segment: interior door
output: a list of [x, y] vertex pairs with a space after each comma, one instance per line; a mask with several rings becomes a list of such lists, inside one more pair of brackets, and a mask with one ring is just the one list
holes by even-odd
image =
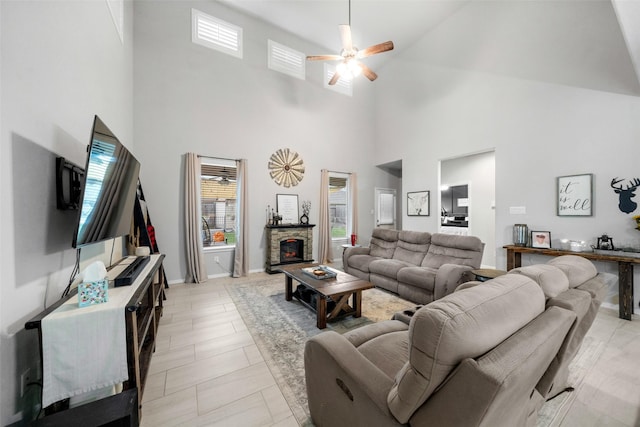
[[393, 229], [396, 227], [396, 189], [375, 188], [375, 215], [376, 227], [388, 228]]

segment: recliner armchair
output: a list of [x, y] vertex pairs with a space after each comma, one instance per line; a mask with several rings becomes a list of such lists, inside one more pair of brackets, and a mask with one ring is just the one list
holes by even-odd
[[340, 335], [332, 331], [322, 333], [310, 339], [305, 346], [305, 368], [309, 407], [313, 423], [318, 427], [341, 425], [366, 426], [495, 426], [534, 425], [544, 399], [536, 389], [536, 385], [557, 353], [576, 317], [574, 312], [558, 307], [545, 308], [545, 297], [539, 286], [528, 277], [513, 274], [500, 277], [484, 284], [455, 292], [418, 310], [408, 325], [398, 320], [380, 322]]

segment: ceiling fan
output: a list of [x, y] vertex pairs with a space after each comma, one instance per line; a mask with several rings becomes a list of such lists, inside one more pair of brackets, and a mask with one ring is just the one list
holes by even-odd
[[349, 0], [349, 25], [342, 24], [337, 27], [339, 27], [342, 43], [342, 49], [339, 55], [310, 55], [305, 58], [312, 61], [335, 60], [343, 61], [336, 66], [336, 71], [328, 83], [330, 85], [335, 85], [339, 79], [343, 76], [351, 78], [363, 73], [369, 80], [373, 81], [379, 76], [359, 60], [377, 54], [392, 50], [394, 46], [392, 41], [389, 41], [371, 46], [361, 50], [354, 46], [352, 42], [351, 31], [351, 0]]

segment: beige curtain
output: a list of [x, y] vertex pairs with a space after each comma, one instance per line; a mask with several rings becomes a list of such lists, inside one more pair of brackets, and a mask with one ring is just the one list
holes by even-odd
[[358, 232], [358, 209], [357, 186], [357, 173], [351, 173], [349, 180], [349, 192], [351, 200], [351, 232], [357, 236]]
[[248, 252], [249, 242], [248, 200], [247, 159], [236, 160], [237, 172], [237, 191], [236, 200], [240, 201], [236, 207], [236, 242], [234, 264], [233, 277], [240, 277], [248, 275], [248, 268], [249, 256]]
[[193, 153], [187, 153], [185, 156], [185, 188], [184, 211], [186, 246], [187, 270], [185, 281], [187, 283], [199, 283], [207, 280], [207, 273], [203, 254], [201, 238], [201, 223], [200, 186], [201, 166], [199, 157]]
[[321, 172], [321, 185], [319, 211], [319, 229], [318, 256], [319, 262], [323, 264], [332, 262], [332, 244], [330, 220], [329, 191], [329, 171], [324, 169]]

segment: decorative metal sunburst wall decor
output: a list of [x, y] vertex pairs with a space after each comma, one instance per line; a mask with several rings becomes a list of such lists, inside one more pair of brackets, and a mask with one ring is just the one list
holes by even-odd
[[271, 177], [277, 184], [288, 188], [292, 186], [296, 186], [303, 178], [305, 170], [304, 164], [302, 159], [298, 153], [287, 148], [283, 149], [280, 149], [271, 155], [268, 165]]

